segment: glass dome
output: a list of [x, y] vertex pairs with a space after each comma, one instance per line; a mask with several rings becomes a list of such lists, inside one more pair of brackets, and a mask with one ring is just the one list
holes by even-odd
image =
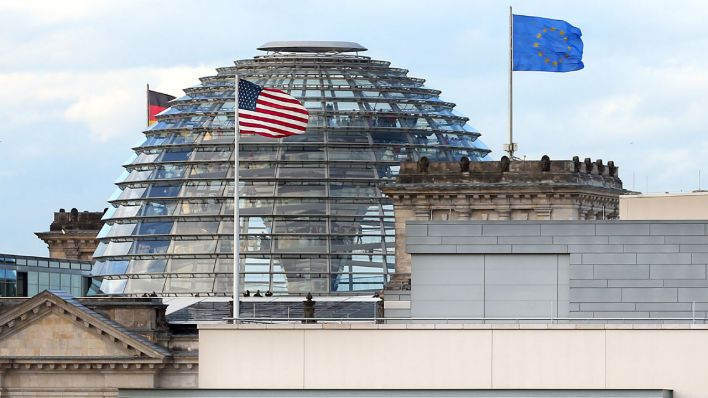
[[[230, 295], [232, 291], [234, 178], [234, 74], [262, 86], [279, 88], [302, 101], [310, 113], [306, 135], [275, 139], [251, 135], [241, 135], [239, 157], [242, 290], [295, 294], [310, 292], [321, 294], [353, 294], [381, 289], [394, 273], [394, 216], [392, 202], [381, 193], [376, 184], [397, 175], [400, 162], [426, 156], [432, 160], [458, 160], [465, 155], [473, 160], [486, 160], [489, 149], [477, 139], [481, 134], [467, 124], [468, 119], [453, 112], [454, 104], [440, 99], [440, 91], [425, 87], [424, 80], [407, 76], [408, 70], [390, 67], [390, 63], [324, 46], [303, 45], [303, 52], [295, 45], [281, 47], [278, 51], [236, 62], [234, 66], [217, 69], [217, 75], [201, 78], [201, 84], [184, 90], [185, 95], [171, 102], [171, 107], [158, 115], [158, 122], [148, 129], [117, 184], [94, 257], [93, 275], [103, 279], [102, 291], [107, 294], [144, 295]], [[366, 50], [355, 43], [348, 43], [350, 52]]]

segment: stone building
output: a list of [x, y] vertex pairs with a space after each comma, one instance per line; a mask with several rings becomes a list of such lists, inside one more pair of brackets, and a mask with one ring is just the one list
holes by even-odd
[[102, 217], [105, 211], [101, 212], [79, 212], [76, 208], [72, 208], [68, 214], [63, 208], [54, 213], [54, 219], [50, 226], [49, 232], [40, 232], [35, 234], [48, 245], [49, 253], [49, 257], [65, 259], [70, 259], [91, 260], [94, 252], [98, 244], [97, 235], [103, 225]]
[[119, 299], [111, 298], [73, 298], [65, 293], [45, 291], [31, 298], [0, 299], [0, 394], [4, 397], [55, 397], [59, 396], [84, 397], [117, 397], [119, 388], [193, 388], [197, 387], [198, 347], [196, 330], [192, 333], [176, 333], [165, 319], [165, 306], [160, 299], [146, 298]]
[[426, 157], [416, 162], [403, 162], [397, 179], [382, 186], [383, 192], [392, 198], [395, 207], [396, 243], [396, 269], [397, 279], [404, 278], [410, 273], [410, 256], [406, 251], [405, 223], [409, 220], [598, 220], [618, 218], [619, 194], [626, 193], [618, 176], [618, 167], [611, 161], [606, 165], [599, 159], [593, 162], [587, 157], [582, 163], [577, 156], [570, 160], [551, 161], [546, 155], [539, 161], [511, 161], [505, 155], [500, 161], [472, 162], [465, 158], [458, 162], [429, 162]]

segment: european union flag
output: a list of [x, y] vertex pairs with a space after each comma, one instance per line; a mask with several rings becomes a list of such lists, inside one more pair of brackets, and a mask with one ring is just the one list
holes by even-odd
[[564, 21], [523, 15], [513, 15], [513, 71], [533, 71], [566, 72], [579, 70], [584, 67], [582, 60], [583, 46], [581, 30]]

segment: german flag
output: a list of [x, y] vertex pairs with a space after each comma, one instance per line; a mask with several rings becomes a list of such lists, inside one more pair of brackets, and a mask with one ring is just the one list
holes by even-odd
[[156, 115], [169, 107], [169, 102], [177, 97], [166, 94], [159, 92], [153, 91], [148, 88], [147, 91], [147, 98], [148, 126], [151, 126], [157, 122]]

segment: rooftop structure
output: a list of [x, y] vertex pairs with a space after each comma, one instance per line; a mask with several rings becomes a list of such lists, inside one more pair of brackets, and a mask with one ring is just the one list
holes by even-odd
[[49, 256], [55, 258], [90, 260], [98, 244], [96, 237], [103, 224], [102, 217], [105, 211], [101, 212], [90, 212], [86, 211], [80, 212], [74, 207], [69, 213], [62, 209], [54, 213], [54, 218], [49, 228], [49, 232], [39, 232], [35, 234], [48, 245], [49, 252]]
[[441, 91], [426, 87], [424, 79], [409, 77], [406, 69], [391, 67], [389, 62], [348, 53], [365, 49], [356, 43], [326, 42], [275, 42], [260, 47], [274, 53], [237, 61], [234, 66], [218, 68], [215, 76], [201, 78], [201, 84], [185, 89], [185, 95], [171, 102], [171, 107], [157, 116], [158, 122], [145, 132], [145, 140], [135, 148], [135, 156], [127, 162], [104, 219], [106, 223], [100, 234], [93, 273], [103, 278], [102, 290], [108, 294], [143, 295], [230, 295], [232, 290], [233, 216], [234, 74], [263, 86], [280, 88], [302, 101], [311, 114], [305, 135], [276, 139], [245, 135], [240, 141], [240, 211], [243, 290], [289, 294], [355, 294], [380, 290], [395, 271], [395, 238], [393, 203], [378, 189], [379, 182], [396, 177], [401, 160], [415, 161], [423, 157], [436, 161], [488, 160], [489, 149], [477, 139], [481, 134], [466, 123], [469, 119], [454, 112], [455, 104], [440, 99]]
[[262, 51], [285, 52], [308, 53], [324, 53], [331, 52], [336, 53], [353, 52], [366, 51], [368, 49], [357, 43], [337, 41], [275, 41], [263, 44], [257, 49]]

